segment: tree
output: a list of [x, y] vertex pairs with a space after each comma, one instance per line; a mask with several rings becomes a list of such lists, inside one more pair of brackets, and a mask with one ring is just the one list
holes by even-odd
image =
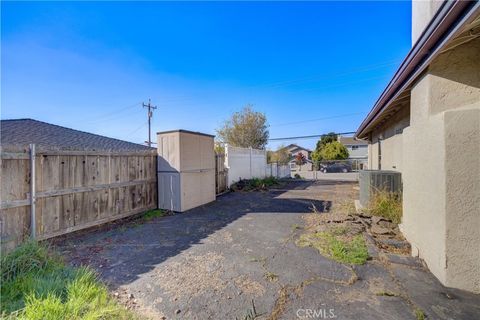
[[328, 160], [322, 158], [321, 151], [324, 146], [332, 142], [334, 142], [338, 140], [338, 135], [333, 132], [329, 133], [321, 136], [321, 139], [317, 142], [315, 150], [312, 153], [312, 159], [316, 162], [318, 162], [322, 160]]
[[297, 164], [300, 168], [301, 171], [301, 166], [305, 164], [306, 162], [306, 158], [304, 154], [300, 152], [295, 155], [295, 160], [296, 166]]
[[279, 164], [280, 165], [286, 165], [291, 159], [291, 157], [288, 151], [284, 146], [280, 146], [278, 150], [276, 151], [268, 151], [267, 154], [267, 161], [270, 163], [274, 162]]
[[214, 150], [216, 154], [224, 154], [225, 152], [225, 148], [223, 144], [219, 142], [215, 141], [214, 146]]
[[341, 142], [337, 141], [333, 141], [323, 146], [319, 153], [323, 161], [324, 160], [343, 160], [348, 158], [349, 154], [347, 149]]
[[264, 149], [268, 141], [269, 135], [267, 119], [264, 113], [254, 111], [251, 105], [247, 105], [240, 111], [233, 114], [230, 119], [226, 120], [219, 129], [216, 130], [218, 137], [225, 143], [238, 147], [261, 149]]

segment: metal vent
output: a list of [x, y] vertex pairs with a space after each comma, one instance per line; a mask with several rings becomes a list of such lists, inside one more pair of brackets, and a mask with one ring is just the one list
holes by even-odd
[[401, 173], [399, 172], [388, 170], [362, 170], [359, 175], [360, 195], [360, 204], [365, 207], [367, 207], [373, 194], [377, 191], [380, 190], [391, 192], [401, 192], [402, 188], [401, 181]]

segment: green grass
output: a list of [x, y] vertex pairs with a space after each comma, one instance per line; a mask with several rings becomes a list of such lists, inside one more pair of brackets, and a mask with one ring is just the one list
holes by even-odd
[[368, 212], [373, 215], [383, 217], [390, 220], [395, 223], [400, 223], [402, 218], [402, 203], [401, 194], [383, 191], [380, 190], [375, 193], [368, 207]]
[[106, 287], [99, 282], [94, 272], [87, 268], [71, 268], [64, 265], [59, 256], [49, 251], [45, 246], [32, 242], [28, 242], [1, 258], [1, 308], [2, 318], [31, 319], [131, 319], [136, 317], [114, 301], [109, 295]]
[[162, 217], [166, 215], [166, 211], [159, 209], [154, 209], [156, 210], [151, 210], [144, 213], [142, 217], [142, 220], [145, 221], [149, 221], [153, 219], [158, 217]]
[[302, 235], [297, 242], [297, 245], [304, 247], [309, 246], [315, 248], [322, 254], [338, 262], [350, 264], [364, 264], [368, 257], [368, 252], [363, 235], [358, 235], [351, 238], [347, 238], [344, 236], [347, 230], [343, 228], [337, 228], [327, 232], [306, 233]]
[[417, 320], [424, 320], [426, 317], [425, 312], [424, 314], [423, 310], [417, 308], [414, 310], [415, 314]]

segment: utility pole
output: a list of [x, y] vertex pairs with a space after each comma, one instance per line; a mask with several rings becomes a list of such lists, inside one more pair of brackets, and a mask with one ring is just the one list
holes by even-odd
[[151, 139], [151, 119], [153, 115], [153, 110], [157, 109], [157, 107], [152, 105], [151, 103], [151, 99], [149, 99], [148, 104], [142, 103], [143, 107], [148, 109], [148, 114], [147, 112], [148, 120], [148, 145], [150, 148], [152, 144]]

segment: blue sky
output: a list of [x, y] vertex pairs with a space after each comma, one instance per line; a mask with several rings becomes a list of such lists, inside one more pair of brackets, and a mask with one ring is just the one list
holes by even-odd
[[[233, 112], [248, 104], [267, 114], [271, 137], [293, 136], [319, 134], [331, 131], [339, 132], [354, 131], [386, 85], [410, 47], [411, 2], [342, 2], [208, 2], [204, 3], [132, 2], [1, 2], [1, 115], [3, 119], [28, 117], [82, 130], [141, 143], [147, 138], [146, 112], [140, 105], [149, 98], [158, 106], [153, 119], [153, 132], [180, 128], [211, 133]], [[313, 147], [316, 140], [284, 141]], [[270, 147], [275, 148], [280, 143], [271, 143]]]

